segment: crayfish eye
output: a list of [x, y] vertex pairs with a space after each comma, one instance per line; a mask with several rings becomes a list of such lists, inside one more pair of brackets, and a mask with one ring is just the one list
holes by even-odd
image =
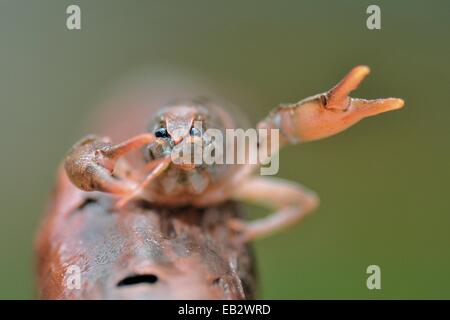
[[202, 133], [200, 132], [202, 131], [194, 127], [192, 127], [190, 131], [190, 135], [193, 136], [201, 136]]
[[169, 134], [166, 128], [160, 128], [156, 130], [155, 131], [154, 133], [157, 138], [169, 138]]

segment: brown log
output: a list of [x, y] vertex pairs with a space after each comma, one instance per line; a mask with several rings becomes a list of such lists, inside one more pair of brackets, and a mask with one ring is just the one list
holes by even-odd
[[[41, 299], [250, 299], [256, 294], [254, 264], [250, 248], [237, 240], [237, 235], [230, 230], [225, 222], [232, 217], [241, 217], [242, 211], [238, 203], [228, 202], [216, 207], [202, 209], [189, 207], [173, 209], [157, 207], [145, 202], [136, 202], [119, 212], [113, 209], [114, 198], [105, 194], [79, 191], [69, 182], [64, 172], [60, 169], [59, 182], [36, 241], [37, 260], [38, 294]], [[79, 270], [80, 288], [74, 288], [72, 282], [74, 271]]]

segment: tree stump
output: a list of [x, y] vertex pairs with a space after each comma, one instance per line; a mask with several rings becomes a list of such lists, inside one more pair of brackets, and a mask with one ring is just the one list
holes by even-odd
[[133, 202], [127, 210], [117, 211], [113, 209], [114, 198], [101, 193], [89, 193], [78, 190], [68, 180], [64, 171], [60, 170], [57, 186], [36, 241], [37, 258], [38, 294], [41, 299], [248, 299], [254, 297], [256, 286], [253, 256], [248, 244], [239, 242], [235, 233], [227, 227], [226, 221], [232, 217], [243, 217], [240, 205], [234, 202], [228, 202], [212, 208], [170, 208], [156, 207], [146, 202]]

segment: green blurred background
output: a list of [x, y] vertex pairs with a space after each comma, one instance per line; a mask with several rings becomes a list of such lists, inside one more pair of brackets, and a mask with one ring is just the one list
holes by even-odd
[[[449, 170], [450, 64], [450, 3], [446, 1], [157, 1], [34, 1], [0, 0], [0, 139], [1, 143], [0, 218], [0, 298], [34, 298], [33, 252], [32, 243], [45, 201], [52, 187], [57, 165], [68, 148], [83, 134], [81, 127], [100, 94], [116, 80], [150, 64], [162, 63], [189, 69], [206, 77], [228, 99], [244, 107], [254, 123], [280, 102], [291, 102], [328, 89], [355, 64], [369, 64], [373, 73], [353, 96], [368, 98], [395, 96], [405, 98], [406, 109], [366, 120], [336, 137], [309, 144], [287, 148], [281, 153], [280, 176], [301, 182], [318, 192], [321, 198], [321, 209], [299, 226], [255, 244], [261, 283], [260, 298], [370, 298], [450, 298], [450, 232]], [[65, 26], [66, 6], [77, 3], [82, 9], [82, 31], [68, 31]], [[371, 31], [366, 28], [366, 8], [370, 3], [381, 6], [382, 30]], [[372, 264], [380, 265], [382, 273], [382, 290], [366, 289], [366, 267]]]

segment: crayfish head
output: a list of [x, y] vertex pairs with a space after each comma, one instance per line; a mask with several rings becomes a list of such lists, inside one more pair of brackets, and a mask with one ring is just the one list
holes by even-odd
[[211, 130], [223, 132], [227, 124], [220, 110], [214, 106], [194, 101], [182, 102], [173, 104], [161, 109], [150, 124], [149, 131], [155, 134], [157, 139], [143, 151], [148, 162], [170, 156], [171, 161], [166, 173], [159, 178], [165, 193], [170, 194], [186, 191], [197, 194], [201, 193], [209, 186], [211, 181], [217, 178], [226, 168], [219, 168], [220, 164], [205, 162], [204, 156], [215, 144]]

